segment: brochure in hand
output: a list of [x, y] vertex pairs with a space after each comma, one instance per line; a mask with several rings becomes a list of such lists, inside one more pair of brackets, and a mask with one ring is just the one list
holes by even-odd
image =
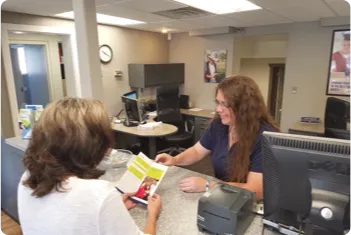
[[146, 205], [148, 196], [152, 196], [161, 182], [168, 168], [169, 167], [157, 163], [149, 158], [141, 152], [128, 164], [128, 169], [117, 184], [116, 187], [121, 193], [131, 193], [136, 192], [134, 196], [130, 198], [138, 203]]

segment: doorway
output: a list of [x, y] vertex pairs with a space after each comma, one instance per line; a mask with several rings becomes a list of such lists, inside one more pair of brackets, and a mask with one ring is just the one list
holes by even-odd
[[283, 92], [284, 82], [285, 68], [285, 64], [269, 64], [270, 72], [269, 82], [268, 103], [268, 108], [271, 114], [278, 125], [279, 126], [280, 126], [281, 118], [282, 106]]
[[10, 44], [10, 50], [12, 66], [14, 77], [17, 101], [18, 107], [23, 108], [25, 104], [29, 104], [42, 105], [45, 107], [51, 100], [49, 92], [48, 80], [47, 63], [47, 57], [45, 51], [46, 50], [45, 45], [12, 44]]

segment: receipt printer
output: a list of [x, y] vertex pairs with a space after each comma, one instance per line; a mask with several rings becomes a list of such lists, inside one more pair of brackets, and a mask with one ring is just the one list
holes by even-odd
[[255, 193], [244, 189], [226, 184], [217, 183], [199, 199], [198, 207], [197, 224], [199, 231], [217, 235], [243, 235], [248, 227], [251, 223], [254, 217], [253, 209], [255, 200]]

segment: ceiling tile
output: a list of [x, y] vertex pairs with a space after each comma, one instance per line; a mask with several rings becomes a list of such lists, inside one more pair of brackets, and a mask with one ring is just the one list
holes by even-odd
[[248, 0], [251, 2], [263, 8], [268, 9], [272, 9], [285, 7], [294, 6], [300, 6], [305, 4], [306, 2], [307, 1], [312, 3], [317, 2], [317, 3], [321, 1], [322, 0]]
[[111, 4], [120, 2], [125, 1], [132, 1], [130, 0], [95, 0], [95, 5], [97, 6], [101, 6]]
[[284, 17], [268, 11], [266, 10], [260, 9], [262, 10], [256, 10], [252, 11], [242, 12], [227, 14], [224, 16], [229, 17], [256, 26], [261, 25], [278, 24], [283, 23], [287, 23], [292, 22], [291, 20]]
[[2, 5], [1, 9], [3, 10], [17, 12], [32, 14], [41, 15], [45, 15], [47, 16], [68, 11], [72, 11], [72, 4], [71, 0], [65, 0], [58, 2], [59, 1], [37, 0], [30, 0], [32, 1], [24, 0], [8, 0], [10, 1], [5, 1]]
[[191, 22], [188, 20], [173, 20], [171, 21], [157, 22], [153, 24], [158, 24], [162, 26], [167, 28], [182, 29], [188, 29], [186, 30], [194, 29], [203, 28], [206, 26], [203, 24], [199, 23]]
[[127, 8], [125, 7], [119, 6], [116, 4], [110, 4], [112, 5], [107, 5], [99, 7], [96, 8], [96, 12], [98, 13], [115, 16], [120, 17], [147, 22], [149, 23], [152, 22], [164, 21], [171, 20], [171, 19], [166, 17], [160, 16], [150, 13]]
[[237, 19], [233, 18], [218, 16], [208, 16], [210, 17], [205, 17], [189, 19], [187, 21], [191, 23], [192, 24], [199, 24], [203, 25], [208, 28], [213, 27], [233, 26], [234, 27], [245, 27], [250, 26], [252, 25], [247, 22], [244, 22]]
[[327, 7], [326, 3], [321, 2], [318, 4], [308, 3], [306, 1], [306, 4], [302, 6], [294, 6], [290, 7], [278, 8], [271, 11], [273, 11], [292, 20], [297, 22], [310, 21], [316, 21], [322, 18], [327, 17], [333, 17], [337, 15], [331, 10]]
[[[150, 24], [133, 25], [129, 26], [127, 26], [131, 28], [143, 30], [157, 32], [161, 33], [163, 31], [161, 30], [165, 28], [166, 27], [162, 27], [161, 25], [149, 23]], [[178, 29], [167, 28], [169, 33], [173, 33], [181, 31]]]
[[156, 12], [160, 11], [171, 10], [185, 7], [187, 6], [179, 3], [178, 3], [165, 0], [132, 0], [130, 1], [123, 1], [119, 3], [117, 3], [117, 5], [129, 8], [147, 12]]
[[349, 16], [350, 14], [350, 4], [347, 2], [343, 0], [327, 0], [326, 3], [327, 4], [328, 4], [330, 8], [334, 10], [339, 16]]

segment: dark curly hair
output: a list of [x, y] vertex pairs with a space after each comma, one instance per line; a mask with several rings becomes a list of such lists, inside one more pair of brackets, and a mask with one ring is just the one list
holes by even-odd
[[236, 120], [236, 130], [238, 138], [238, 142], [236, 144], [233, 152], [233, 156], [229, 156], [229, 176], [228, 181], [235, 182], [245, 183], [249, 170], [250, 159], [249, 156], [261, 124], [265, 123], [271, 126], [277, 130], [280, 130], [270, 114], [266, 106], [262, 95], [257, 84], [250, 78], [243, 76], [234, 76], [225, 79], [217, 85], [216, 96], [220, 89], [229, 104], [229, 106], [235, 114]]
[[23, 162], [25, 167], [29, 173], [29, 177], [22, 183], [33, 190], [32, 196], [42, 197], [48, 194], [53, 190], [59, 191], [63, 190], [62, 184], [68, 177], [75, 176], [85, 179], [95, 179], [102, 175], [104, 172], [96, 168], [112, 146], [113, 140], [113, 136], [108, 115], [104, 106], [100, 101], [87, 99], [75, 98], [64, 98], [48, 105], [42, 113], [32, 132], [32, 138], [26, 151]]

